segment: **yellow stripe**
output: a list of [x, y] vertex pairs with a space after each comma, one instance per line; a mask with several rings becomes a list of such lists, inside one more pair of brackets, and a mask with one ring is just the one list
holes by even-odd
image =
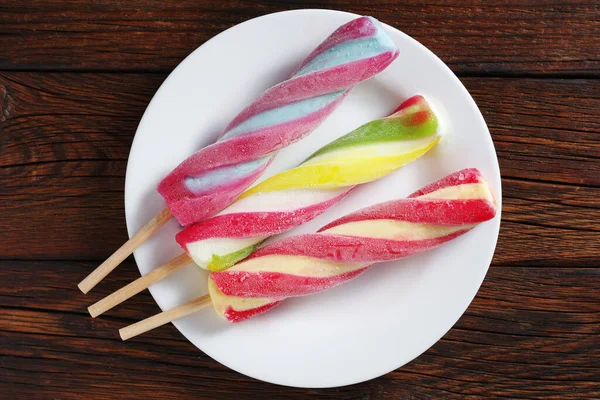
[[431, 224], [417, 223], [387, 219], [379, 220], [368, 220], [352, 222], [336, 226], [325, 231], [322, 233], [362, 237], [396, 240], [418, 240], [434, 238], [445, 236], [464, 229], [474, 228], [475, 224], [466, 225], [444, 226]]
[[228, 269], [227, 273], [237, 274], [240, 280], [244, 279], [244, 273], [249, 272], [253, 273], [262, 272], [275, 272], [300, 276], [317, 277], [329, 277], [353, 271], [362, 268], [369, 264], [361, 263], [342, 263], [304, 256], [284, 255], [273, 254], [243, 261]]
[[492, 203], [495, 203], [493, 195], [487, 182], [482, 180], [480, 183], [474, 183], [445, 187], [419, 197], [417, 198], [430, 199], [466, 200], [477, 199], [486, 200]]
[[243, 193], [239, 198], [243, 198], [253, 194], [302, 188], [309, 188], [330, 189], [359, 184], [376, 180], [409, 163], [419, 158], [435, 145], [441, 137], [434, 137], [427, 145], [407, 153], [395, 155], [374, 157], [356, 158], [341, 157], [335, 161], [316, 164], [302, 165], [291, 170], [285, 171], [270, 178]]
[[209, 276], [208, 283], [208, 290], [215, 310], [219, 316], [225, 318], [225, 312], [229, 306], [230, 307], [237, 311], [242, 311], [260, 307], [271, 302], [273, 300], [266, 298], [245, 298], [234, 296], [228, 296], [222, 293], [217, 287], [213, 280]]

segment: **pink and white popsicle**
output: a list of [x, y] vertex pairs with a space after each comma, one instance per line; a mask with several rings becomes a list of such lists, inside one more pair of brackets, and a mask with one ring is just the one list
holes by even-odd
[[372, 17], [360, 17], [340, 27], [310, 54], [289, 79], [268, 89], [229, 124], [217, 142], [196, 152], [184, 161], [159, 183], [158, 190], [167, 202], [167, 206], [182, 226], [187, 225], [211, 216], [229, 205], [260, 176], [272, 160], [278, 150], [295, 142], [307, 135], [326, 119], [343, 100], [353, 86], [381, 72], [398, 56], [398, 50], [379, 22]]
[[464, 169], [448, 176], [412, 194], [406, 199], [391, 201], [366, 208], [341, 218], [325, 226], [317, 233], [289, 237], [257, 250], [248, 258], [225, 271], [212, 273], [209, 279], [209, 291], [212, 302], [218, 314], [232, 322], [239, 322], [269, 310], [286, 298], [312, 294], [341, 284], [359, 275], [375, 263], [402, 258], [434, 248], [468, 232], [478, 224], [494, 217], [497, 207], [491, 189], [477, 169]]

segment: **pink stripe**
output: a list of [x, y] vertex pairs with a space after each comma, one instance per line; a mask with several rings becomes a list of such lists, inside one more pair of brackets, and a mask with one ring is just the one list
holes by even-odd
[[[324, 234], [305, 234], [283, 239], [260, 249], [254, 252], [248, 259], [254, 259], [271, 255], [303, 256], [344, 263], [367, 262], [379, 262], [403, 258], [436, 247], [465, 233], [470, 229], [463, 229], [454, 233], [436, 238], [413, 240], [399, 240]], [[243, 269], [243, 262], [238, 265]]]
[[273, 301], [262, 306], [255, 308], [246, 310], [238, 311], [230, 307], [225, 310], [224, 315], [227, 320], [234, 323], [242, 321], [263, 313], [278, 305], [282, 301]]
[[480, 183], [482, 180], [482, 174], [475, 168], [467, 168], [451, 174], [439, 180], [424, 187], [408, 196], [410, 198], [421, 196], [447, 187], [465, 184]]
[[341, 284], [365, 271], [367, 267], [361, 269], [329, 277], [321, 277], [299, 276], [276, 272], [264, 272], [224, 271], [211, 274], [211, 278], [222, 293], [229, 296], [248, 297], [262, 297], [283, 299], [283, 298], [306, 295], [322, 291]]
[[496, 208], [493, 204], [485, 200], [478, 199], [466, 200], [409, 199], [402, 199], [387, 202], [363, 209], [343, 217], [321, 228], [319, 232], [350, 222], [379, 219], [390, 219], [418, 223], [428, 223], [438, 225], [457, 225], [478, 223], [486, 221], [495, 216]]
[[176, 235], [177, 242], [187, 251], [187, 245], [194, 242], [214, 237], [239, 238], [262, 236], [270, 236], [284, 232], [310, 220], [319, 215], [342, 200], [354, 187], [350, 187], [347, 191], [331, 199], [305, 207], [289, 211], [275, 212], [244, 212], [219, 215], [194, 224], [187, 227]]
[[425, 108], [425, 109], [430, 110], [429, 104], [427, 102], [422, 95], [415, 95], [403, 102], [401, 105], [396, 108], [392, 114], [394, 114], [402, 110], [406, 109], [410, 107], [418, 104]]
[[350, 88], [359, 83], [377, 74], [383, 70], [398, 56], [398, 52], [386, 52], [374, 57], [358, 60], [353, 62], [322, 70], [288, 80], [272, 87], [266, 91], [254, 102], [240, 113], [226, 128], [225, 133], [246, 120], [262, 112], [310, 98], [335, 92]]

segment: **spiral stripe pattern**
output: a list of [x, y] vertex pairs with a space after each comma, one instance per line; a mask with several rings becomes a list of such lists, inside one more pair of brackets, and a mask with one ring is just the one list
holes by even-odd
[[429, 185], [405, 199], [387, 202], [370, 207], [341, 218], [329, 224], [316, 233], [289, 237], [255, 251], [250, 257], [225, 271], [212, 273], [209, 279], [209, 291], [217, 313], [231, 322], [238, 322], [268, 310], [286, 298], [307, 295], [331, 288], [357, 276], [375, 263], [402, 258], [434, 248], [464, 234], [480, 223], [493, 218], [496, 212], [496, 203], [490, 188], [477, 169], [465, 169], [452, 174], [433, 184]]
[[340, 27], [306, 58], [291, 78], [267, 90], [231, 122], [217, 142], [198, 151], [185, 160], [160, 182], [158, 190], [166, 201], [169, 208], [180, 224], [185, 226], [215, 214], [229, 205], [262, 174], [275, 155], [276, 151], [301, 139], [323, 122], [343, 100], [353, 86], [381, 72], [397, 57], [398, 51], [394, 43], [385, 33], [380, 23], [371, 17], [360, 17]]
[[320, 149], [298, 167], [271, 177], [243, 193], [237, 201], [217, 215], [188, 227], [178, 234], [176, 239], [199, 266], [214, 271], [226, 269], [247, 256], [267, 237], [281, 233], [310, 220], [339, 202], [357, 185], [378, 179], [419, 158], [435, 145], [439, 139], [437, 118], [423, 96], [414, 96], [400, 105], [392, 115], [366, 124]]

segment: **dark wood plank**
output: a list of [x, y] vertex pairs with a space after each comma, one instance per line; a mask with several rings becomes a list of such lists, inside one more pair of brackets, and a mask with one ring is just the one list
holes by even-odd
[[562, 80], [461, 78], [465, 85], [473, 96], [489, 126], [500, 161], [501, 172], [503, 177], [566, 183], [572, 185], [600, 186], [600, 121], [597, 117], [600, 104], [600, 82], [596, 80]]
[[[3, 203], [0, 209], [0, 243], [5, 244], [0, 258], [104, 259], [126, 239], [123, 206], [123, 190], [126, 161], [133, 135], [147, 103], [164, 78], [163, 74], [13, 73], [0, 73], [1, 114], [0, 125], [0, 193]], [[495, 262], [499, 265], [527, 264], [558, 266], [583, 266], [596, 259], [600, 251], [599, 209], [600, 187], [600, 122], [597, 117], [600, 101], [600, 80], [559, 80], [466, 78], [465, 82], [480, 106], [488, 122], [497, 148], [504, 180], [504, 221]], [[499, 98], [498, 91], [507, 94]]]
[[[127, 238], [123, 226], [123, 194], [125, 170], [130, 147], [137, 125], [150, 99], [164, 79], [165, 75], [91, 74], [5, 74], [0, 77], [0, 176], [0, 225], [4, 230], [0, 236], [5, 246], [2, 256], [9, 258], [19, 257], [66, 258], [81, 256], [80, 243], [87, 242], [90, 250], [105, 247], [115, 249]], [[80, 231], [74, 227], [84, 224], [88, 227]], [[106, 253], [102, 251], [92, 255], [92, 259]], [[109, 228], [113, 233], [107, 236], [104, 228]], [[13, 235], [20, 230], [19, 239]], [[46, 251], [35, 251], [36, 246]], [[27, 248], [33, 249], [27, 256]]]
[[[597, 1], [510, 0], [401, 2], [386, 0], [374, 4], [345, 0], [325, 1], [209, 2], [205, 0], [182, 0], [178, 2], [53, 0], [31, 2], [5, 0], [0, 3], [0, 280], [0, 397], [13, 399], [216, 398], [354, 399], [491, 398], [600, 398], [600, 303], [598, 299], [600, 239], [600, 79], [599, 47], [600, 5]], [[482, 110], [494, 139], [503, 175], [503, 220], [497, 251], [485, 282], [467, 312], [439, 342], [411, 363], [376, 380], [343, 388], [316, 390], [279, 387], [247, 378], [217, 363], [187, 342], [173, 326], [163, 327], [123, 344], [118, 337], [117, 329], [159, 311], [147, 291], [95, 320], [88, 316], [86, 307], [140, 275], [133, 261], [128, 261], [85, 297], [75, 285], [126, 238], [123, 205], [124, 174], [133, 135], [146, 105], [164, 78], [191, 51], [221, 31], [248, 19], [275, 11], [308, 7], [336, 8], [374, 16], [408, 33], [434, 51], [460, 76]]]
[[521, 267], [492, 267], [477, 297], [466, 313], [445, 337], [419, 358], [400, 369], [373, 381], [338, 389], [310, 390], [277, 387], [245, 377], [218, 364], [191, 345], [172, 326], [164, 327], [125, 343], [119, 341], [116, 330], [132, 321], [154, 313], [158, 310], [148, 294], [143, 295], [93, 321], [85, 311], [86, 306], [138, 274], [132, 263], [128, 263], [87, 297], [75, 288], [80, 276], [92, 266], [85, 262], [56, 262], [0, 261], [0, 339], [3, 351], [0, 378], [4, 392], [21, 394], [16, 398], [40, 398], [41, 388], [52, 398], [77, 398], [83, 389], [90, 399], [112, 398], [126, 393], [128, 398], [216, 398], [303, 398], [310, 396], [321, 398], [463, 398], [467, 396], [497, 396], [531, 398], [592, 398], [600, 395], [600, 349], [596, 343], [600, 331], [600, 304], [597, 300], [596, 289], [600, 283], [600, 272], [596, 269]]
[[442, 0], [419, 2], [380, 1], [376, 5], [347, 0], [321, 1], [280, 1], [246, 2], [237, 0], [224, 2], [188, 0], [169, 2], [156, 2], [145, 0], [92, 2], [85, 0], [23, 2], [19, 0], [4, 0], [0, 6], [0, 46], [3, 50], [0, 60], [0, 69], [59, 70], [86, 70], [169, 71], [194, 49], [218, 33], [245, 20], [276, 11], [304, 8], [331, 8], [372, 15], [416, 38], [437, 54], [458, 73], [503, 74], [512, 75], [521, 73], [546, 74], [597, 75], [599, 70], [598, 39], [600, 32], [600, 7], [596, 0], [577, 0], [566, 2], [547, 0], [510, 1], [506, 0], [449, 2]]
[[[503, 179], [503, 205], [500, 235], [493, 261], [493, 265], [576, 266], [584, 266], [596, 263], [600, 252], [600, 231], [597, 224], [600, 219], [600, 206], [597, 199], [600, 194], [600, 189], [564, 186]], [[569, 205], [569, 199], [575, 199], [578, 205]]]

